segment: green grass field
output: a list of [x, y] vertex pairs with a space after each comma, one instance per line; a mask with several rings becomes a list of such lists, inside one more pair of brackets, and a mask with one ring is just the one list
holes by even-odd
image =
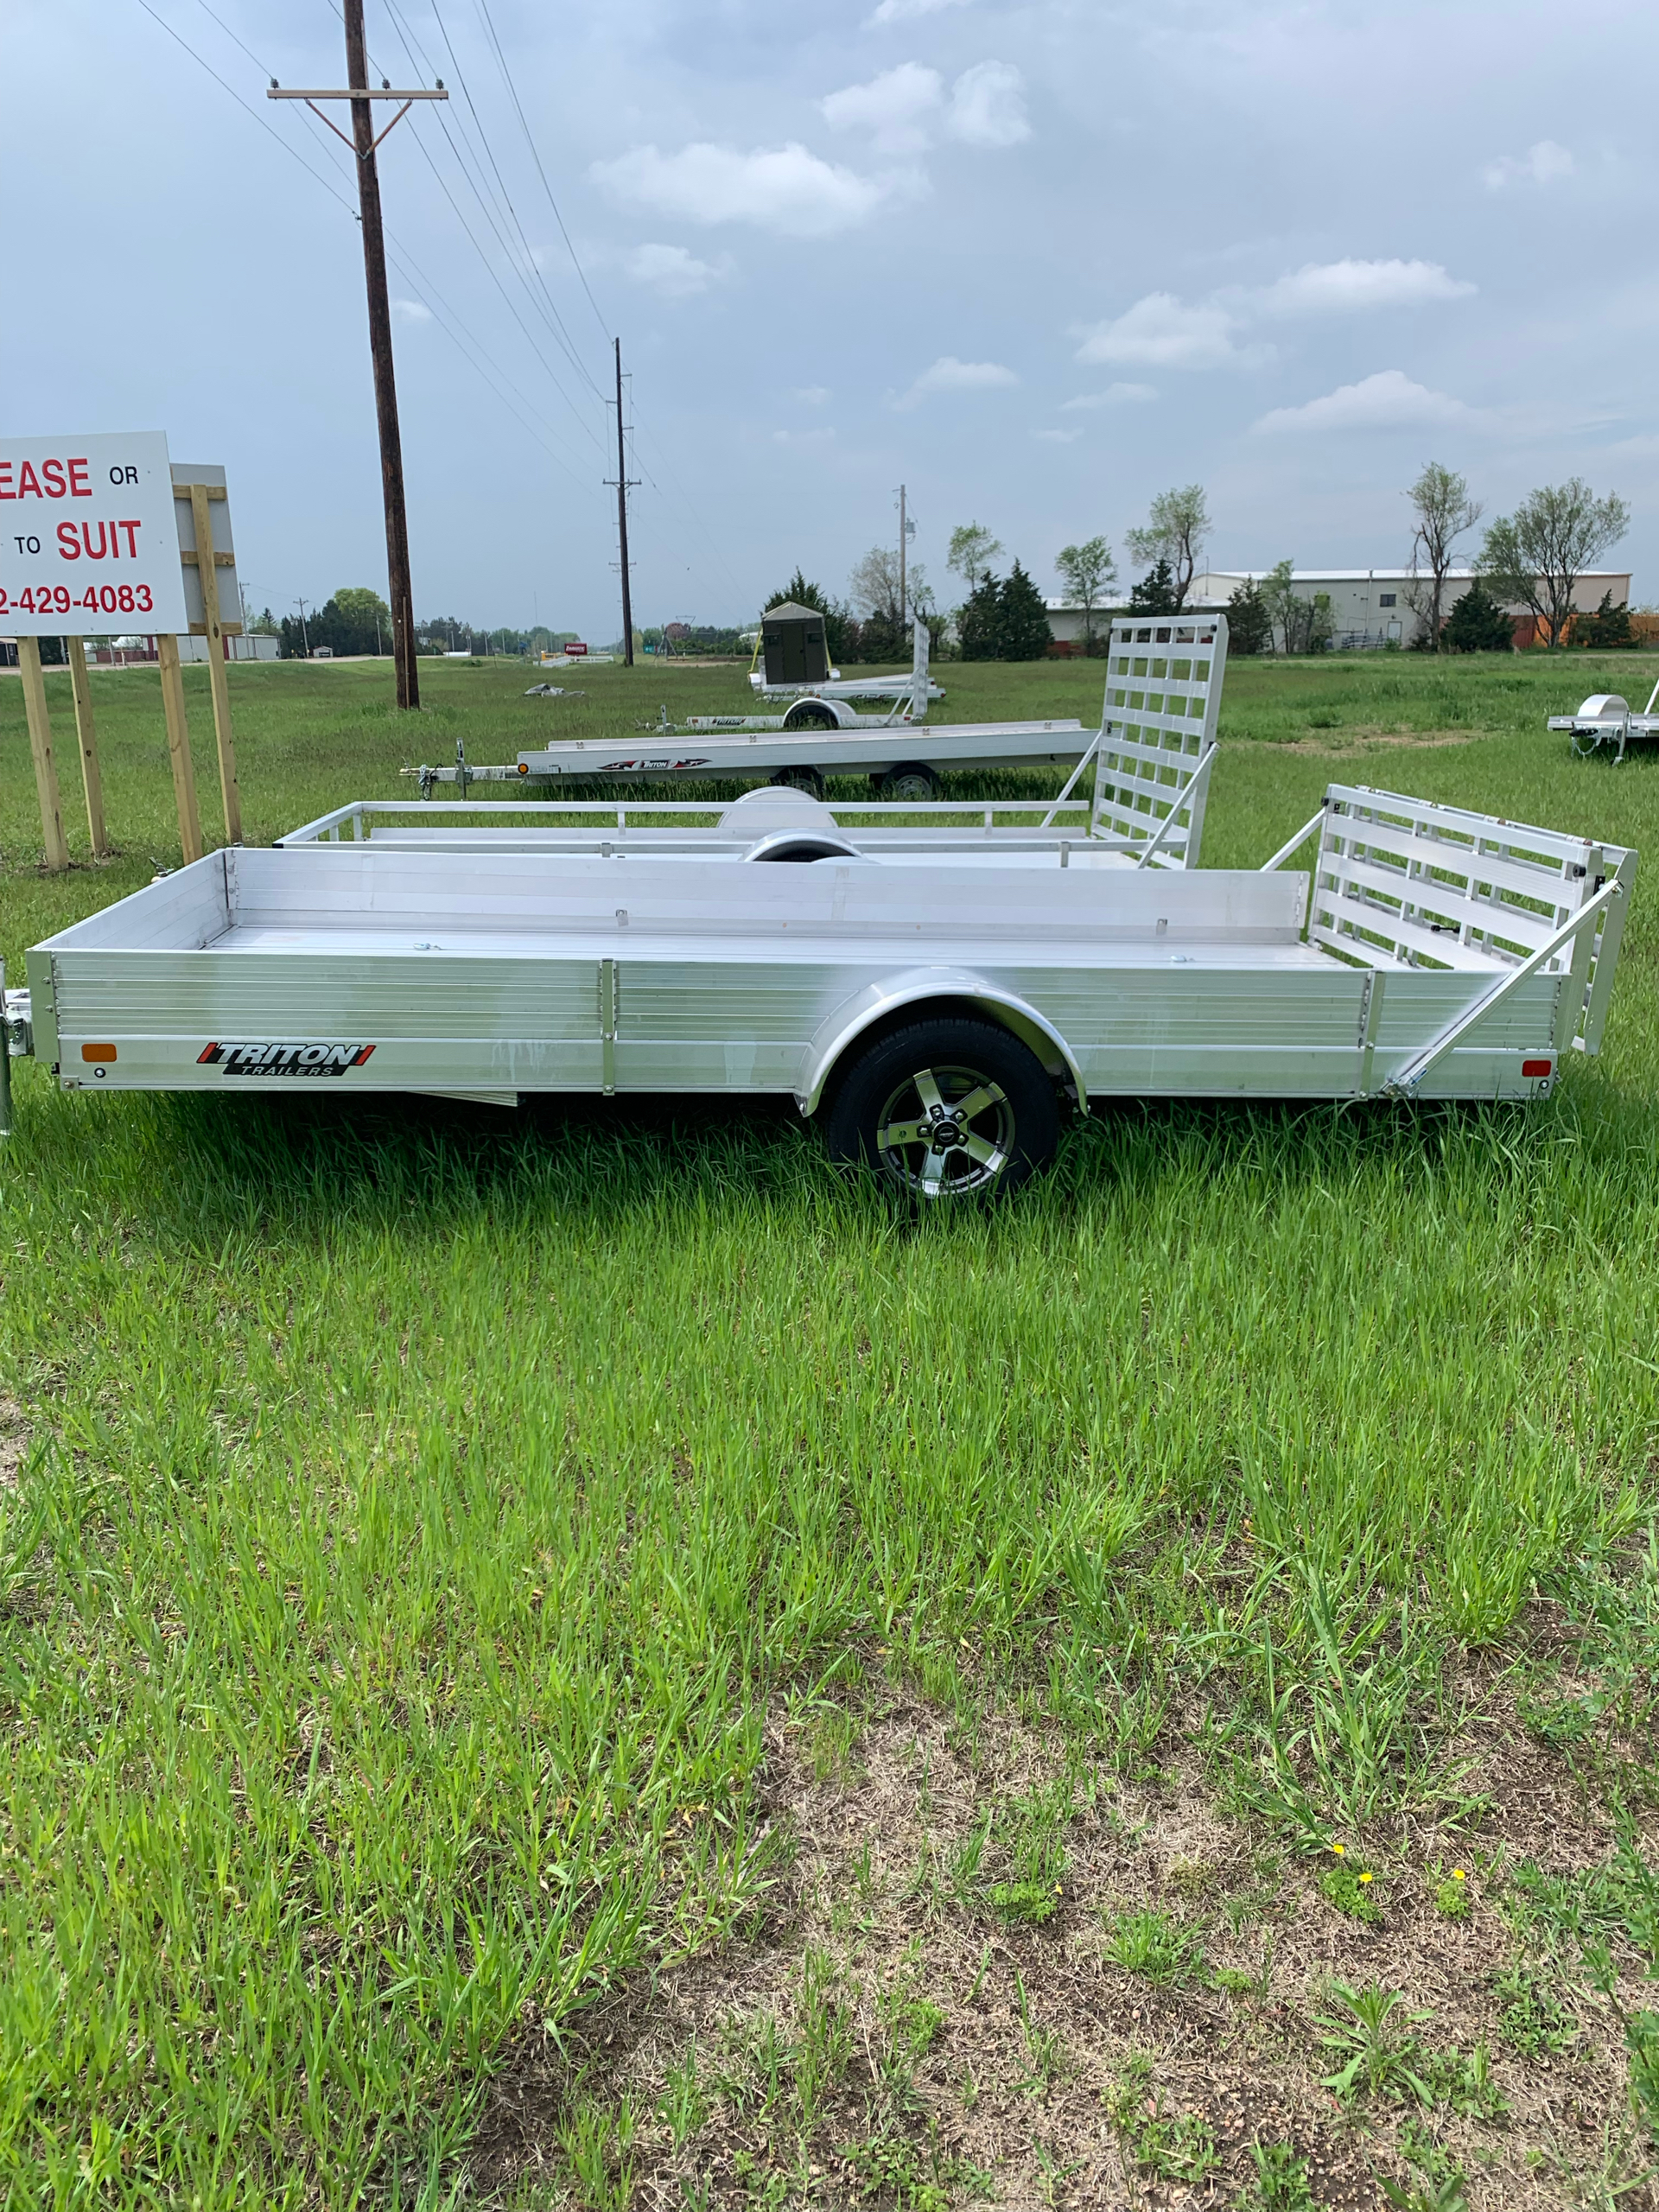
[[[1659, 1036], [1655, 891], [1639, 884], [1603, 1055], [1524, 1110], [1116, 1106], [1071, 1132], [1054, 1173], [997, 1214], [906, 1223], [836, 1179], [791, 1108], [546, 1103], [513, 1116], [442, 1105], [61, 1095], [23, 1065], [0, 1190], [0, 1712], [7, 1758], [0, 1851], [0, 2176], [17, 2206], [871, 2206], [1160, 2204], [1649, 2205], [1659, 2147]], [[1264, 859], [1340, 777], [1633, 842], [1659, 866], [1659, 761], [1578, 762], [1541, 722], [1599, 688], [1647, 696], [1649, 659], [1433, 663], [1398, 657], [1233, 668], [1205, 847], [1211, 865]], [[585, 700], [527, 701], [517, 667], [428, 667], [417, 736], [387, 711], [385, 669], [289, 665], [232, 671], [247, 835], [262, 841], [429, 758], [506, 759], [531, 736], [739, 702], [741, 671], [590, 671]], [[66, 678], [48, 677], [75, 868], [46, 878], [16, 679], [0, 677], [4, 957], [178, 861], [156, 679], [93, 677], [114, 860], [87, 864]], [[1096, 665], [944, 668], [951, 716], [1098, 712]], [[217, 818], [205, 671], [187, 675], [205, 827]]]

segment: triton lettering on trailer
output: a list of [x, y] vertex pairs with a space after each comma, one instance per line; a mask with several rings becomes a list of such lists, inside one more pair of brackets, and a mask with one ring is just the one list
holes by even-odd
[[199, 1054], [197, 1065], [218, 1065], [226, 1076], [317, 1078], [341, 1077], [350, 1070], [364, 1066], [376, 1049], [375, 1046], [321, 1042], [212, 1042]]

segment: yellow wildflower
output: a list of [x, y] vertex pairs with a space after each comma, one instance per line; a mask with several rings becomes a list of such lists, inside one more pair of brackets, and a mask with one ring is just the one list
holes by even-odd
[[1331, 1847], [1334, 1854], [1339, 1857], [1344, 1856], [1345, 1853], [1345, 1847], [1339, 1842], [1332, 1844]]
[[1357, 1878], [1361, 1885], [1371, 1883], [1374, 1878], [1371, 1872], [1368, 1871], [1361, 1873]]

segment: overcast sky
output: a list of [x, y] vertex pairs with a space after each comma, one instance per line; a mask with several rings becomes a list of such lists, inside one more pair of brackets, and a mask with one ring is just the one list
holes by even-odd
[[[1630, 500], [1633, 600], [1659, 599], [1656, 157], [1640, 96], [1659, 62], [1659, 10], [1627, 3], [1187, 0], [1122, 7], [1073, 0], [840, 0], [552, 7], [539, 0], [367, 0], [376, 76], [451, 87], [449, 107], [417, 109], [382, 148], [417, 612], [617, 632], [613, 420], [600, 400], [620, 334], [638, 427], [633, 553], [635, 620], [745, 620], [796, 565], [836, 592], [864, 549], [896, 535], [895, 487], [908, 484], [919, 558], [940, 588], [950, 525], [985, 523], [1051, 592], [1059, 546], [1103, 531], [1116, 549], [1159, 489], [1198, 479], [1209, 488], [1215, 565], [1395, 565], [1409, 548], [1404, 486], [1431, 457], [1465, 471], [1491, 513], [1575, 472]], [[360, 248], [347, 156], [301, 108], [264, 100], [264, 84], [340, 85], [343, 34], [329, 0], [0, 1], [8, 84], [0, 170], [11, 243], [0, 340], [0, 429], [13, 435], [163, 428], [174, 458], [226, 466], [241, 572], [262, 607], [386, 579]], [[251, 115], [168, 34], [167, 23], [228, 83]]]

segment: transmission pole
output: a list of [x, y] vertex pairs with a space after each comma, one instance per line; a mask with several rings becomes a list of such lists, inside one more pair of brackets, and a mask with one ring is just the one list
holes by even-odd
[[[419, 698], [401, 443], [395, 383], [385, 245], [376, 157], [376, 147], [416, 99], [448, 99], [440, 79], [435, 90], [392, 91], [388, 82], [372, 89], [368, 80], [363, 0], [343, 0], [348, 82], [346, 91], [283, 91], [273, 80], [268, 98], [303, 99], [349, 145], [356, 156], [373, 376], [381, 458], [397, 701], [400, 709], [418, 708]], [[343, 99], [351, 102], [353, 136], [348, 141], [317, 105], [317, 101]], [[402, 101], [397, 115], [377, 138], [372, 117], [375, 99]]]
[[625, 664], [632, 668], [634, 664], [627, 529], [626, 490], [638, 485], [639, 480], [627, 480], [624, 431], [622, 374], [619, 337], [614, 342], [619, 478], [615, 480], [619, 496], [619, 529]]

